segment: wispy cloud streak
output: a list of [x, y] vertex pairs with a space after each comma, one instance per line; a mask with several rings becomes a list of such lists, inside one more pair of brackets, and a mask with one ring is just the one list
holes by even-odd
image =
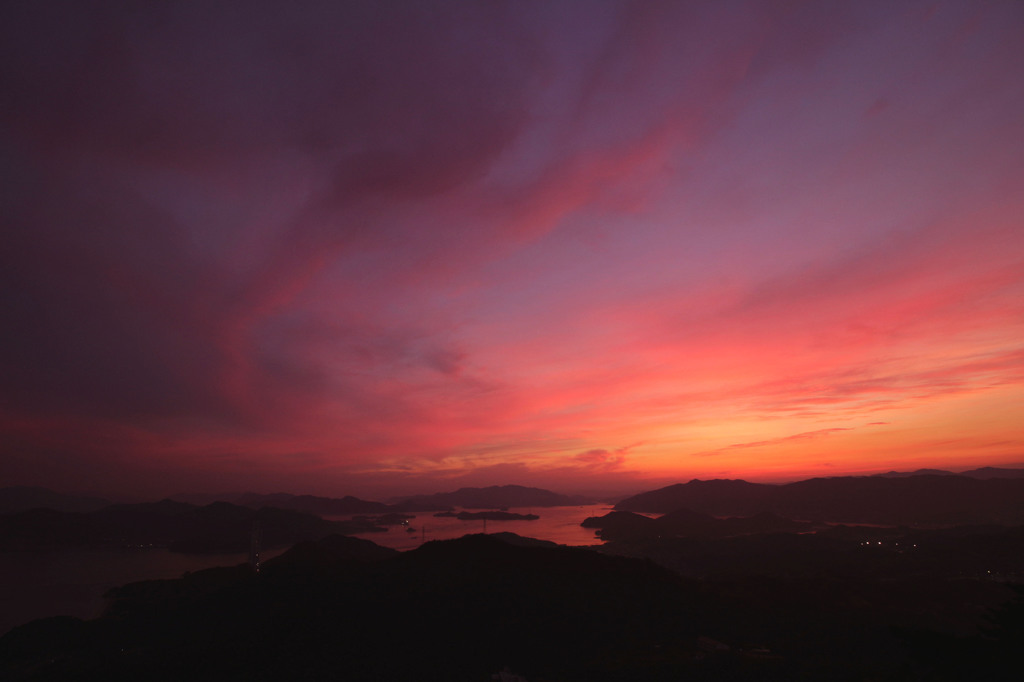
[[10, 103], [0, 111], [0, 208], [7, 228], [0, 262], [0, 477], [15, 482], [71, 487], [279, 487], [277, 481], [326, 493], [461, 481], [549, 483], [807, 471], [814, 456], [835, 471], [892, 468], [939, 441], [936, 465], [1020, 461], [1012, 406], [1024, 398], [1024, 116], [1022, 12], [1018, 3], [843, 4], [739, 3], [294, 3], [255, 8], [249, 3], [72, 4], [42, 1], [0, 9], [0, 84]]

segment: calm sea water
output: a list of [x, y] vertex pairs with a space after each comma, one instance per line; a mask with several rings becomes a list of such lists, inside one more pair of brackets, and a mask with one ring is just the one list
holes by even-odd
[[[428, 512], [419, 512], [408, 522], [414, 533], [400, 526], [391, 527], [387, 532], [364, 533], [356, 536], [370, 540], [380, 545], [404, 551], [416, 548], [426, 541], [458, 538], [467, 534], [480, 533], [511, 532], [522, 536], [546, 540], [569, 546], [576, 546], [600, 544], [600, 540], [596, 539], [594, 530], [581, 527], [580, 523], [587, 517], [604, 515], [612, 509], [609, 504], [562, 507], [508, 508], [509, 512], [523, 514], [536, 514], [541, 518], [531, 521], [465, 521], [450, 517], [437, 517]], [[338, 520], [350, 519], [351, 516], [329, 517]]]
[[[0, 636], [20, 624], [39, 618], [62, 615], [90, 618], [100, 615], [105, 605], [103, 594], [113, 587], [140, 580], [178, 578], [185, 572], [218, 566], [231, 566], [247, 561], [247, 554], [223, 554], [189, 555], [151, 548], [146, 549], [88, 550], [69, 550], [34, 552], [0, 552]], [[589, 516], [603, 515], [611, 509], [607, 504], [568, 507], [509, 509], [518, 513], [534, 513], [541, 517], [534, 521], [486, 521], [486, 533], [506, 531], [572, 546], [597, 544], [593, 530], [580, 527], [581, 520]], [[408, 532], [402, 527], [393, 527], [386, 532], [359, 535], [378, 544], [404, 551], [418, 547], [424, 541], [455, 538], [485, 531], [483, 521], [461, 521], [455, 518], [435, 517], [430, 513], [417, 513], [410, 523], [415, 532]], [[285, 548], [263, 552], [264, 560], [280, 554]]]

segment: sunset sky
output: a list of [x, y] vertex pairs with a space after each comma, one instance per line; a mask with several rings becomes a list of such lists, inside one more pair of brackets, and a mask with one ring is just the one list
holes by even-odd
[[930, 467], [1024, 466], [1024, 3], [1018, 2], [238, 2], [20, 2], [0, 8], [0, 216], [0, 484], [145, 495], [245, 490], [370, 497], [514, 482], [559, 490], [640, 490], [695, 478], [773, 480]]

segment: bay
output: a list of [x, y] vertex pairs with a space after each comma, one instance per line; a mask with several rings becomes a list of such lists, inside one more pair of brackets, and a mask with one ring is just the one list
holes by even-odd
[[[488, 521], [476, 520], [465, 521], [451, 517], [439, 517], [430, 512], [414, 512], [408, 527], [394, 526], [385, 532], [360, 533], [355, 536], [371, 540], [377, 544], [403, 551], [414, 549], [426, 541], [454, 539], [468, 534], [510, 532], [521, 536], [545, 540], [568, 546], [581, 546], [601, 544], [593, 529], [583, 528], [580, 524], [586, 517], [603, 515], [611, 511], [611, 506], [606, 504], [561, 507], [516, 507], [507, 509], [508, 513], [535, 514], [540, 517], [535, 520]], [[326, 517], [335, 520], [349, 520], [353, 516]], [[466, 509], [471, 512], [482, 511], [475, 509]]]
[[[87, 619], [100, 616], [106, 604], [103, 595], [111, 588], [137, 581], [178, 578], [186, 572], [219, 566], [231, 566], [248, 561], [247, 553], [211, 554], [180, 554], [161, 548], [126, 548], [122, 549], [66, 549], [39, 551], [0, 551], [0, 637], [15, 626], [40, 618], [65, 615]], [[572, 546], [601, 544], [592, 530], [579, 525], [586, 517], [603, 515], [612, 508], [608, 505], [585, 505], [581, 506], [538, 508], [513, 508], [508, 511], [522, 514], [535, 513], [541, 518], [531, 521], [486, 521], [464, 521], [450, 517], [436, 517], [431, 513], [416, 513], [409, 523], [413, 533], [400, 525], [386, 531], [357, 535], [381, 545], [404, 551], [414, 549], [426, 541], [453, 539], [467, 534], [506, 532]], [[280, 554], [287, 549], [283, 547], [261, 552], [264, 560]], [[339, 519], [352, 517], [328, 517]]]

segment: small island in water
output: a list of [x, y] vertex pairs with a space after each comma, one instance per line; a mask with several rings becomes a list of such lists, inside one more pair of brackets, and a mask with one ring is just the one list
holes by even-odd
[[495, 521], [536, 520], [540, 518], [538, 515], [530, 513], [526, 514], [522, 514], [504, 511], [493, 511], [471, 512], [464, 511], [452, 516], [461, 520], [491, 520]]

